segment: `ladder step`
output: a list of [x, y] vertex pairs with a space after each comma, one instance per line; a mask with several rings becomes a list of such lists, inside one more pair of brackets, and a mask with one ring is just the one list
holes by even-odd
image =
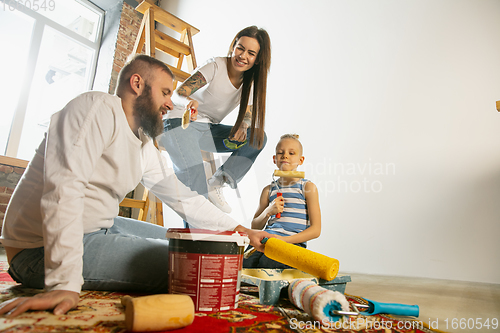
[[161, 8], [157, 6], [150, 0], [143, 0], [136, 8], [136, 10], [143, 14], [150, 8], [153, 8], [154, 12], [154, 20], [180, 33], [187, 29], [190, 29], [192, 34], [193, 35], [197, 34], [200, 30], [182, 20]]
[[133, 208], [137, 208], [144, 209], [145, 207], [145, 201], [141, 200], [126, 198], [124, 198], [122, 202], [121, 201], [120, 206]]
[[174, 79], [178, 81], [183, 82], [191, 75], [177, 68], [167, 64], [167, 65], [170, 69], [174, 75]]
[[155, 36], [156, 48], [157, 48], [179, 59], [181, 53], [186, 56], [192, 54], [189, 46], [174, 38], [167, 35], [161, 31], [155, 30]]

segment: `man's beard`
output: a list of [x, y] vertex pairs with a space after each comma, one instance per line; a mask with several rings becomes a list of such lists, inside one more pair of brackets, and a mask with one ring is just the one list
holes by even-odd
[[162, 134], [164, 129], [163, 124], [159, 116], [160, 108], [156, 109], [153, 102], [151, 91], [151, 88], [147, 83], [142, 93], [136, 100], [134, 104], [134, 115], [139, 117], [140, 125], [142, 128], [144, 133], [153, 139]]

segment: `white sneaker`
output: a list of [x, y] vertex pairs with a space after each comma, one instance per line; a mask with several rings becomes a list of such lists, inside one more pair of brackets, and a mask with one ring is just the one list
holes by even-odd
[[224, 212], [228, 214], [231, 213], [232, 209], [226, 201], [223, 194], [222, 190], [222, 186], [210, 186], [209, 189], [208, 195], [208, 199], [217, 207]]

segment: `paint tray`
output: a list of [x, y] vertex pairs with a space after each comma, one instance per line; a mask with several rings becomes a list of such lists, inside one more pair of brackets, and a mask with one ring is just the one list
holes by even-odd
[[335, 279], [328, 281], [323, 279], [319, 279], [319, 283], [318, 281], [319, 286], [332, 291], [337, 291], [343, 294], [345, 293], [346, 286], [347, 282], [351, 282], [351, 277], [348, 275], [342, 275], [344, 276], [337, 275]]
[[337, 276], [334, 280], [328, 281], [321, 279], [296, 269], [242, 269], [241, 281], [245, 283], [257, 286], [259, 290], [259, 303], [267, 305], [274, 305], [279, 302], [280, 296], [288, 298], [288, 291], [287, 289], [291, 281], [295, 279], [308, 279], [318, 284], [323, 288], [344, 293], [346, 287], [346, 283], [351, 281], [350, 276]]
[[259, 303], [267, 305], [273, 305], [278, 303], [283, 288], [287, 292], [287, 288], [292, 280], [297, 279], [309, 279], [317, 283], [318, 279], [311, 275], [295, 269], [257, 269], [242, 269], [241, 281], [258, 287], [259, 291]]

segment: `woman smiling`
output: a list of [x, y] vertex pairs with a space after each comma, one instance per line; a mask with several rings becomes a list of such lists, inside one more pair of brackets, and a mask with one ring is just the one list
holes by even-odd
[[[210, 59], [193, 73], [176, 91], [173, 96], [174, 108], [168, 115], [164, 122], [165, 131], [159, 141], [171, 157], [177, 177], [187, 186], [210, 199], [215, 205], [228, 214], [232, 210], [223, 197], [222, 186], [227, 184], [234, 189], [251, 167], [260, 152], [265, 147], [266, 139], [264, 129], [266, 102], [267, 76], [270, 67], [271, 55], [270, 38], [266, 31], [255, 26], [250, 26], [240, 31], [233, 39], [227, 57], [217, 57]], [[212, 152], [231, 152], [232, 154], [207, 182], [204, 169], [201, 150]], [[233, 126], [221, 124], [222, 120], [239, 106], [238, 118]], [[187, 110], [191, 110], [191, 122], [187, 128], [181, 127], [183, 114]]]

